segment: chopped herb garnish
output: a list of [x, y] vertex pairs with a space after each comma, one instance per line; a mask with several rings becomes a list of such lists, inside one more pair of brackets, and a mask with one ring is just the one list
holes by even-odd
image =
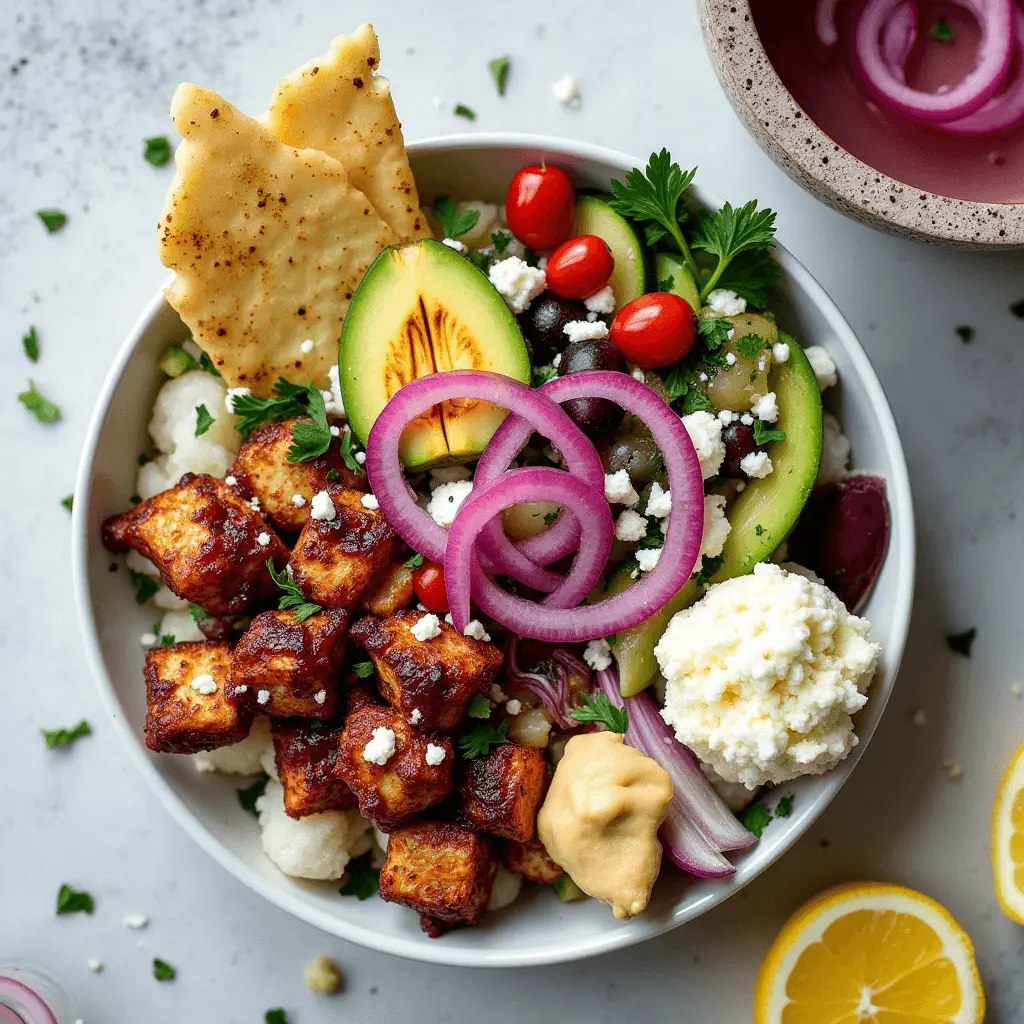
[[74, 494], [70, 494], [61, 500], [61, 505], [69, 512], [73, 511]]
[[201, 352], [198, 361], [199, 368], [219, 378], [221, 375], [206, 352]]
[[972, 627], [961, 632], [947, 636], [946, 641], [950, 650], [965, 657], [970, 657], [972, 646], [977, 634], [977, 629]]
[[420, 567], [424, 561], [424, 556], [419, 553], [414, 554], [403, 563], [406, 568], [415, 569]]
[[195, 436], [198, 437], [206, 433], [215, 421], [215, 419], [209, 412], [204, 404], [201, 404], [195, 408], [196, 415]]
[[769, 443], [778, 442], [786, 441], [786, 432], [779, 428], [774, 428], [767, 425], [761, 419], [754, 419], [753, 430], [755, 444], [760, 447]]
[[189, 603], [189, 611], [192, 618], [197, 623], [209, 618], [211, 618], [210, 614], [203, 608], [197, 604], [193, 603]]
[[18, 394], [17, 398], [35, 417], [40, 423], [50, 423], [58, 421], [61, 417], [61, 412], [58, 406], [44, 397], [37, 389], [34, 381], [29, 380], [29, 389]]
[[772, 814], [762, 801], [757, 801], [747, 806], [741, 813], [739, 819], [742, 825], [757, 838], [761, 838], [764, 828], [772, 821]]
[[372, 867], [367, 863], [348, 865], [345, 879], [338, 891], [342, 896], [355, 896], [361, 901], [375, 894], [379, 888], [379, 882], [380, 870]]
[[[729, 288], [745, 296], [750, 288], [763, 293], [767, 277], [778, 277], [778, 270], [768, 253], [773, 243], [775, 213], [768, 209], [758, 209], [756, 201], [752, 200], [740, 208], [735, 208], [727, 201], [717, 212], [701, 214], [697, 233], [692, 241], [692, 247], [719, 257], [717, 265], [701, 289], [702, 299], [717, 287]], [[744, 253], [754, 254], [738, 262], [732, 273], [728, 273], [733, 262]]]
[[352, 472], [359, 473], [362, 468], [355, 458], [356, 450], [354, 440], [354, 432], [350, 429], [346, 429], [341, 436], [340, 449], [340, 453], [347, 468]]
[[256, 805], [257, 799], [263, 795], [269, 780], [267, 776], [263, 776], [248, 786], [236, 790], [239, 804], [244, 811], [253, 816], [258, 816]]
[[579, 694], [581, 704], [569, 710], [569, 717], [575, 721], [583, 723], [590, 722], [596, 722], [605, 725], [609, 731], [624, 734], [628, 728], [628, 713], [625, 707], [616, 707], [604, 693], [597, 693], [592, 697], [586, 694]]
[[533, 387], [538, 388], [554, 378], [558, 375], [557, 369], [552, 366], [537, 366], [532, 368], [532, 383]]
[[238, 419], [234, 427], [246, 438], [256, 429], [267, 424], [295, 418], [303, 415], [307, 412], [305, 403], [311, 391], [307, 387], [293, 384], [284, 378], [278, 378], [273, 387], [274, 397], [263, 398], [252, 395], [232, 395], [232, 409]]
[[312, 460], [324, 454], [330, 446], [332, 436], [327, 417], [325, 402], [322, 392], [311, 383], [306, 386], [307, 398], [307, 407], [306, 412], [313, 422], [301, 420], [294, 425], [292, 432], [292, 444], [287, 453], [287, 460], [292, 463]]
[[432, 209], [436, 217], [440, 221], [443, 237], [455, 239], [469, 231], [475, 226], [480, 216], [479, 211], [473, 210], [467, 210], [459, 211], [457, 203], [448, 196], [438, 196]]
[[497, 728], [489, 723], [483, 723], [464, 735], [460, 741], [460, 749], [465, 759], [472, 759], [478, 756], [485, 756], [490, 753], [493, 748], [509, 742], [507, 735], [507, 720], [503, 720]]
[[491, 233], [491, 240], [495, 248], [496, 253], [500, 255], [504, 254], [508, 246], [514, 237], [507, 231], [500, 230]]
[[176, 642], [176, 637], [172, 634], [163, 634], [160, 638], [161, 647], [168, 648], [173, 646]]
[[357, 678], [362, 679], [368, 678], [374, 674], [374, 666], [371, 660], [356, 663], [352, 666], [352, 670]]
[[953, 31], [947, 20], [941, 17], [929, 27], [928, 32], [929, 36], [934, 40], [939, 42], [948, 44], [953, 42], [955, 38]]
[[711, 402], [703, 391], [697, 387], [691, 387], [687, 392], [683, 398], [681, 407], [684, 415], [688, 415], [698, 411], [710, 411], [712, 408]]
[[497, 91], [499, 96], [505, 96], [507, 78], [510, 65], [510, 59], [507, 55], [489, 61], [488, 66]]
[[962, 342], [968, 345], [973, 339], [975, 332], [973, 328], [967, 325], [960, 325], [955, 328], [955, 332]]
[[340, 475], [337, 469], [332, 468], [328, 471], [327, 476], [327, 480], [332, 483], [336, 483], [340, 482]]
[[781, 275], [781, 269], [775, 260], [764, 250], [756, 250], [742, 253], [734, 258], [718, 283], [718, 287], [731, 289], [747, 300], [749, 304], [755, 307], [764, 307], [768, 301], [768, 288], [778, 280]]
[[467, 713], [468, 717], [479, 719], [489, 719], [492, 708], [490, 701], [485, 697], [481, 695], [476, 695], [472, 699], [468, 707]]
[[559, 517], [561, 511], [549, 511], [543, 515], [543, 522], [547, 525], [553, 524]]
[[460, 103], [455, 106], [454, 111], [455, 115], [471, 121], [476, 121], [476, 113], [470, 108], [463, 104]]
[[171, 157], [171, 147], [169, 139], [165, 136], [158, 136], [145, 139], [144, 158], [152, 165], [158, 167], [166, 165]]
[[674, 275], [669, 275], [669, 276], [658, 281], [658, 290], [662, 292], [671, 292], [674, 282]]
[[152, 598], [156, 593], [158, 589], [158, 583], [154, 578], [133, 570], [129, 571], [132, 584], [136, 587], [135, 601], [140, 605], [144, 604]]
[[714, 351], [727, 341], [730, 333], [734, 328], [733, 323], [722, 317], [710, 317], [699, 321], [698, 326], [698, 333], [703, 338], [708, 349]]
[[321, 606], [308, 600], [286, 567], [279, 572], [275, 570], [273, 560], [268, 558], [266, 565], [273, 581], [283, 593], [279, 599], [278, 610], [294, 610], [296, 621], [300, 623], [322, 610]]
[[793, 795], [786, 795], [780, 798], [774, 810], [774, 818], [786, 818], [790, 816], [792, 809]]
[[56, 913], [60, 915], [81, 912], [92, 914], [95, 908], [94, 899], [88, 892], [76, 890], [66, 884], [62, 884], [59, 890], [56, 905]]
[[166, 981], [173, 980], [176, 976], [176, 970], [166, 962], [159, 958], [153, 958], [153, 976], [158, 981]]
[[748, 334], [736, 340], [736, 348], [738, 355], [746, 359], [753, 359], [768, 346], [767, 340], [760, 335], [756, 334]]
[[265, 1024], [288, 1024], [286, 1014], [284, 1010], [280, 1008], [275, 1008], [267, 1011], [265, 1015]]
[[151, 461], [150, 457], [145, 453], [140, 453], [137, 457], [137, 465], [140, 467], [145, 465]]
[[759, 537], [764, 534], [764, 527], [760, 524], [755, 524], [755, 535]]
[[604, 638], [608, 644], [610, 648], [614, 648], [616, 644], [617, 640], [617, 634], [611, 634]]
[[36, 211], [37, 215], [47, 229], [48, 233], [52, 234], [60, 230], [67, 222], [67, 215], [62, 211], [55, 209], [45, 209]]
[[1019, 318], [1024, 318], [1024, 299], [1022, 299], [1013, 304], [1009, 307], [1012, 314]]
[[711, 557], [702, 555], [701, 567], [696, 576], [698, 585], [706, 587], [725, 562], [722, 555]]
[[33, 362], [38, 362], [40, 353], [39, 348], [38, 334], [35, 327], [31, 326], [26, 334], [22, 338], [23, 347], [26, 357]]
[[91, 730], [88, 721], [84, 719], [70, 729], [41, 730], [47, 749], [51, 749], [69, 744], [77, 739], [90, 734]]
[[129, 497], [129, 502], [134, 505], [141, 503], [142, 499], [140, 495], [134, 494]]

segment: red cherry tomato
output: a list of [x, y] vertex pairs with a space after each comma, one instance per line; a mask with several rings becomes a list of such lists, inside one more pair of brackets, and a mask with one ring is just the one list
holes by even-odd
[[575, 190], [567, 174], [556, 166], [524, 166], [513, 177], [506, 194], [506, 216], [509, 227], [517, 239], [527, 247], [544, 252], [553, 250], [570, 236], [575, 214]]
[[413, 576], [413, 585], [415, 593], [420, 602], [431, 612], [438, 614], [444, 614], [450, 611], [446, 588], [444, 569], [440, 564], [434, 562], [426, 561], [415, 570]]
[[547, 288], [558, 296], [571, 299], [585, 299], [600, 290], [608, 283], [614, 269], [614, 260], [606, 242], [597, 235], [579, 235], [563, 243], [550, 255], [546, 268]]
[[614, 318], [610, 330], [610, 340], [630, 361], [641, 367], [654, 369], [670, 366], [686, 356], [692, 349], [696, 339], [696, 321], [693, 309], [687, 301], [671, 293], [655, 292], [640, 296], [625, 305]]

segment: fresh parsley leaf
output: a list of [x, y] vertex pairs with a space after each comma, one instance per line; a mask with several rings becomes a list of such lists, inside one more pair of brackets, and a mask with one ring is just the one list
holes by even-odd
[[257, 816], [256, 800], [264, 793], [269, 780], [267, 776], [263, 776], [247, 787], [236, 789], [239, 804], [244, 811], [253, 816]]
[[558, 511], [551, 511], [544, 514], [543, 521], [546, 525], [551, 525], [559, 518], [560, 512]]
[[292, 444], [287, 453], [287, 460], [292, 463], [312, 460], [324, 454], [330, 446], [332, 436], [327, 417], [325, 403], [322, 392], [311, 383], [306, 386], [307, 400], [307, 414], [313, 421], [301, 420], [294, 425], [292, 432]]
[[76, 725], [69, 729], [41, 730], [47, 749], [52, 749], [72, 743], [76, 739], [90, 734], [91, 730], [87, 720], [83, 719]]
[[70, 494], [61, 500], [61, 505], [69, 512], [73, 511], [74, 494]]
[[358, 473], [362, 471], [362, 467], [356, 460], [355, 455], [357, 450], [355, 446], [354, 433], [349, 427], [342, 432], [340, 443], [340, 453], [346, 466], [351, 472]]
[[702, 556], [701, 567], [697, 573], [697, 583], [701, 586], [707, 586], [724, 563], [724, 558], [721, 556], [710, 557], [706, 555]]
[[951, 27], [945, 18], [940, 18], [929, 27], [928, 32], [930, 38], [941, 43], [948, 44], [954, 42], [955, 36]]
[[466, 712], [469, 717], [476, 719], [489, 719], [492, 709], [490, 701], [485, 697], [479, 694], [473, 697]]
[[697, 330], [699, 335], [703, 338], [708, 349], [714, 351], [727, 341], [730, 333], [734, 328], [733, 323], [722, 317], [711, 317], [699, 321]]
[[337, 469], [332, 468], [328, 471], [327, 476], [327, 480], [332, 483], [336, 483], [340, 482], [340, 475]]
[[173, 980], [176, 976], [176, 970], [170, 965], [159, 958], [153, 958], [153, 976], [158, 981], [168, 981]]
[[134, 494], [129, 497], [129, 502], [134, 505], [140, 504], [142, 500], [140, 495]]
[[37, 329], [32, 325], [23, 337], [22, 341], [24, 352], [27, 358], [34, 363], [38, 362], [40, 354]]
[[717, 265], [701, 290], [701, 299], [705, 298], [719, 283], [732, 261], [742, 253], [770, 248], [773, 242], [775, 213], [768, 209], [758, 209], [756, 201], [752, 200], [742, 207], [734, 208], [728, 201], [715, 213], [706, 212], [701, 215], [697, 232], [691, 241], [692, 247], [718, 257]]
[[968, 344], [972, 341], [975, 334], [974, 328], [966, 325], [960, 325], [955, 328], [955, 332], [963, 343]]
[[172, 634], [163, 634], [160, 639], [161, 645], [162, 647], [167, 648], [174, 646], [176, 642], [176, 637]]
[[491, 240], [497, 254], [503, 255], [513, 238], [510, 232], [500, 230], [491, 233]]
[[739, 819], [742, 825], [757, 838], [761, 838], [764, 829], [772, 821], [772, 814], [762, 801], [756, 801], [745, 808], [740, 815]]
[[625, 707], [616, 707], [604, 693], [597, 693], [592, 697], [586, 694], [579, 694], [581, 704], [569, 710], [569, 717], [578, 722], [595, 722], [603, 724], [612, 732], [623, 734], [628, 730], [628, 713]]
[[215, 422], [215, 418], [211, 415], [204, 404], [201, 404], [195, 408], [196, 417], [195, 436], [200, 437], [208, 431], [211, 425]]
[[759, 419], [755, 419], [753, 425], [753, 432], [755, 443], [758, 447], [774, 442], [781, 442], [786, 440], [786, 432], [779, 428], [770, 427]]
[[404, 562], [404, 566], [407, 568], [414, 569], [418, 568], [424, 563], [424, 555], [417, 553], [412, 555], [409, 559]]
[[342, 896], [355, 896], [361, 901], [375, 894], [379, 889], [379, 882], [380, 870], [372, 867], [367, 863], [362, 864], [348, 864], [345, 880], [338, 890]]
[[658, 290], [662, 292], [669, 292], [672, 290], [674, 283], [674, 276], [670, 274], [669, 276], [658, 281]]
[[189, 609], [190, 615], [193, 620], [198, 623], [206, 619], [211, 618], [210, 614], [202, 607], [194, 603], [189, 603]]
[[206, 352], [201, 352], [198, 361], [199, 368], [207, 372], [220, 379], [221, 375]]
[[764, 527], [760, 524], [755, 524], [755, 535], [759, 537], [763, 535], [765, 531], [764, 532]]
[[238, 417], [234, 428], [246, 438], [256, 429], [267, 424], [294, 418], [307, 414], [306, 403], [310, 393], [310, 388], [293, 384], [284, 378], [278, 378], [273, 387], [274, 397], [261, 398], [253, 395], [233, 395], [232, 400], [233, 413]]
[[136, 587], [135, 601], [140, 605], [144, 604], [152, 598], [156, 593], [158, 589], [158, 582], [154, 578], [138, 572], [131, 570], [129, 572], [132, 584]]
[[696, 376], [690, 366], [684, 362], [678, 362], [670, 371], [664, 379], [663, 383], [670, 402], [676, 401], [686, 395], [696, 380]]
[[745, 252], [733, 259], [718, 280], [717, 287], [732, 290], [747, 300], [749, 305], [762, 308], [768, 304], [768, 288], [781, 277], [781, 268], [768, 252], [763, 250]]
[[357, 678], [362, 679], [366, 679], [373, 675], [374, 671], [374, 666], [371, 660], [362, 662], [356, 663], [352, 666], [353, 671]]
[[793, 799], [793, 795], [784, 795], [779, 800], [774, 810], [774, 818], [786, 818], [791, 815]]
[[308, 600], [300, 587], [286, 568], [276, 572], [272, 559], [268, 558], [265, 563], [273, 581], [283, 593], [279, 599], [278, 610], [294, 610], [296, 621], [300, 623], [322, 610], [321, 606]]
[[617, 634], [610, 634], [603, 639], [608, 643], [609, 647], [614, 649], [617, 641]]
[[171, 147], [169, 139], [165, 136], [158, 136], [145, 139], [144, 157], [152, 166], [161, 167], [167, 164], [171, 157]]
[[505, 96], [507, 77], [510, 65], [510, 59], [507, 55], [494, 59], [489, 62], [488, 66], [497, 91], [499, 96]]
[[48, 233], [52, 234], [60, 230], [66, 223], [68, 218], [64, 212], [57, 209], [44, 209], [36, 211], [36, 214], [47, 229]]
[[751, 333], [739, 338], [736, 341], [735, 347], [738, 355], [746, 359], [753, 359], [767, 347], [768, 343], [766, 339], [760, 335]]
[[460, 103], [455, 106], [454, 111], [455, 115], [471, 121], [476, 121], [476, 113], [466, 105]]
[[59, 915], [81, 912], [92, 914], [95, 908], [94, 898], [88, 892], [76, 890], [66, 884], [62, 884], [58, 893], [55, 912]]
[[34, 381], [30, 379], [28, 390], [18, 394], [17, 398], [35, 417], [40, 423], [52, 423], [61, 419], [61, 411], [58, 406], [47, 399], [38, 391]]
[[507, 735], [507, 720], [503, 720], [497, 728], [489, 723], [483, 723], [464, 735], [460, 740], [460, 748], [464, 759], [472, 759], [478, 756], [485, 756], [491, 752], [492, 748], [509, 742]]
[[288, 1024], [286, 1013], [283, 1009], [279, 1008], [267, 1010], [265, 1017], [265, 1024]]
[[684, 415], [688, 415], [697, 411], [710, 411], [712, 406], [710, 401], [702, 389], [698, 386], [691, 386], [684, 396], [681, 404], [681, 408]]
[[438, 196], [432, 209], [435, 215], [440, 222], [444, 237], [454, 239], [471, 230], [476, 224], [480, 216], [479, 211], [473, 210], [459, 211], [457, 203], [448, 196]]
[[970, 657], [973, 643], [976, 637], [977, 630], [974, 626], [961, 632], [947, 636], [946, 641], [950, 650], [965, 657]]
[[140, 453], [137, 457], [137, 465], [141, 467], [145, 465], [151, 461], [150, 457], [145, 453]]
[[554, 378], [558, 375], [557, 369], [552, 366], [536, 366], [532, 368], [532, 383], [533, 387], [538, 388]]

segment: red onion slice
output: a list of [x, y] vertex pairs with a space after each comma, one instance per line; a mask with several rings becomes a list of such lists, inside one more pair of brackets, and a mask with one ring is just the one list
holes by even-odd
[[905, 0], [903, 4], [897, 8], [892, 17], [883, 30], [882, 37], [882, 52], [884, 61], [897, 79], [902, 83], [906, 83], [905, 66], [908, 58], [917, 40], [917, 9], [912, 0]]
[[827, 47], [833, 47], [838, 41], [838, 32], [836, 22], [836, 15], [841, 0], [818, 0], [814, 13], [814, 22], [815, 32], [820, 42]]
[[28, 1018], [35, 1024], [58, 1024], [57, 1018], [44, 998], [32, 988], [15, 978], [5, 976], [0, 978], [0, 999], [3, 1004], [0, 1009], [9, 1007], [13, 1015], [12, 1019], [20, 1022]]
[[580, 724], [569, 717], [571, 688], [570, 674], [576, 674], [584, 680], [584, 688], [589, 689], [590, 669], [586, 664], [563, 649], [554, 649], [549, 659], [558, 675], [556, 683], [540, 672], [530, 672], [523, 669], [519, 659], [519, 648], [522, 638], [512, 634], [506, 649], [506, 689], [524, 688], [529, 690], [539, 698], [555, 725], [566, 730], [577, 730]]

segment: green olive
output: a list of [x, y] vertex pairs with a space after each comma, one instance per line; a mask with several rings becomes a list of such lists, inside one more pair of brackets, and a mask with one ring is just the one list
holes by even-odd
[[[734, 335], [722, 345], [722, 351], [735, 355], [735, 363], [721, 368], [707, 386], [706, 394], [715, 410], [747, 411], [756, 399], [765, 395], [769, 391], [768, 376], [771, 365], [771, 348], [778, 340], [778, 329], [773, 319], [756, 313], [747, 313], [725, 318], [733, 325]], [[754, 334], [764, 339], [766, 344], [758, 354], [750, 358], [741, 355], [738, 344], [740, 339]]]

